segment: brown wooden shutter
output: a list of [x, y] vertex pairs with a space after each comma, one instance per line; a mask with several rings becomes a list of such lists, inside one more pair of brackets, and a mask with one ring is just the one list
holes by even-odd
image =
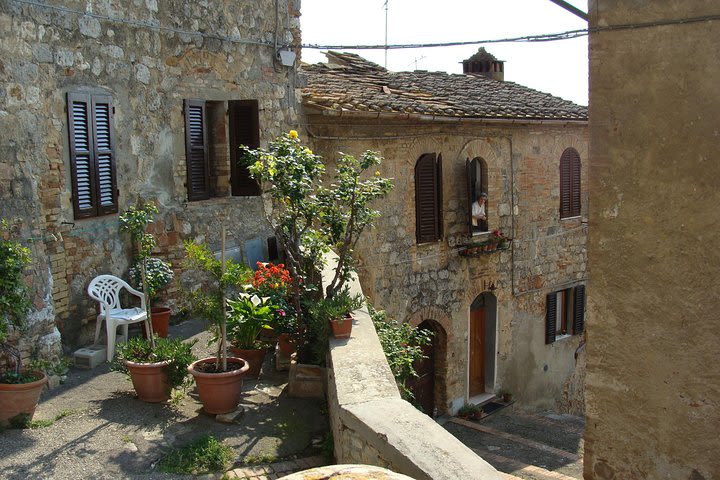
[[444, 225], [443, 218], [443, 188], [442, 165], [442, 155], [438, 154], [436, 166], [437, 174], [437, 182], [436, 186], [437, 196], [437, 220], [436, 218], [438, 235], [437, 239], [439, 240], [443, 238], [443, 229]]
[[433, 152], [432, 154], [423, 154], [417, 162], [415, 168], [416, 234], [417, 243], [423, 243], [435, 241], [439, 239], [440, 234], [438, 226], [439, 221], [438, 214], [438, 181], [437, 156]]
[[573, 329], [573, 334], [578, 335], [582, 333], [584, 329], [585, 309], [585, 285], [578, 285], [574, 290]]
[[571, 152], [571, 197], [571, 216], [579, 216], [581, 213], [581, 164], [579, 155], [577, 151], [573, 149], [569, 149]]
[[561, 218], [577, 216], [581, 215], [581, 164], [578, 152], [573, 148], [567, 148], [563, 153], [560, 160], [560, 214]]
[[252, 149], [260, 147], [259, 136], [259, 112], [257, 100], [229, 101], [230, 133], [231, 184], [233, 196], [256, 196], [261, 194], [260, 184], [250, 176], [247, 166], [240, 163], [239, 154], [239, 148], [243, 145]]
[[96, 184], [93, 138], [91, 121], [92, 115], [91, 96], [86, 94], [68, 93], [67, 99], [69, 141], [69, 147], [72, 181], [72, 197], [75, 219], [97, 216]]
[[466, 160], [466, 181], [468, 205], [468, 213], [467, 217], [468, 221], [468, 235], [472, 236], [473, 232], [472, 217], [472, 205], [475, 200], [473, 197], [474, 189], [474, 170], [470, 169], [473, 167], [473, 162], [468, 157]]
[[546, 318], [545, 341], [546, 344], [550, 344], [555, 341], [556, 329], [557, 301], [557, 292], [554, 292], [547, 295], [546, 300]]
[[99, 215], [114, 213], [118, 212], [117, 187], [115, 161], [113, 123], [113, 109], [111, 96], [92, 96], [93, 133], [95, 160], [97, 211]]
[[184, 100], [186, 147], [187, 179], [188, 198], [190, 201], [208, 199], [210, 195], [209, 174], [209, 152], [207, 138], [207, 121], [205, 100]]

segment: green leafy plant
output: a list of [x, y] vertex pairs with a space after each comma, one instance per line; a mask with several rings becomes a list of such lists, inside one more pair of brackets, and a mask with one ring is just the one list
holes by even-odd
[[213, 436], [205, 435], [185, 445], [172, 450], [159, 461], [159, 470], [166, 473], [185, 474], [194, 474], [222, 472], [228, 468], [234, 456], [233, 450]]
[[170, 362], [165, 368], [167, 375], [169, 388], [174, 389], [190, 385], [191, 381], [187, 374], [187, 366], [197, 359], [192, 352], [192, 346], [197, 342], [186, 343], [178, 339], [157, 338], [153, 348], [146, 339], [135, 337], [117, 346], [117, 355], [112, 366], [114, 370], [130, 374], [124, 362], [126, 360], [137, 363], [156, 363], [166, 361]]
[[227, 333], [228, 341], [236, 347], [242, 349], [251, 349], [262, 348], [266, 345], [256, 339], [263, 329], [269, 329], [274, 317], [275, 306], [266, 300], [262, 299], [256, 295], [243, 294], [236, 300], [228, 300]]
[[0, 221], [0, 351], [14, 362], [8, 367], [12, 370], [0, 376], [0, 383], [27, 383], [36, 379], [32, 375], [28, 376], [21, 373], [21, 359], [19, 351], [7, 342], [8, 330], [11, 326], [17, 329], [22, 329], [31, 306], [30, 294], [24, 281], [23, 274], [31, 262], [30, 252], [28, 248], [24, 247], [17, 241], [10, 238], [9, 225], [5, 219]]
[[406, 386], [407, 381], [418, 376], [414, 365], [419, 361], [427, 357], [423, 355], [422, 347], [431, 343], [432, 339], [432, 333], [424, 329], [419, 329], [407, 323], [400, 323], [387, 318], [386, 312], [374, 309], [371, 305], [368, 305], [370, 315], [378, 335], [381, 344], [391, 370], [395, 378], [403, 398], [411, 402], [415, 399], [413, 394]]
[[[147, 284], [147, 291], [150, 299], [155, 300], [160, 291], [168, 285], [172, 281], [174, 274], [170, 263], [156, 257], [148, 257], [145, 261], [145, 280]], [[141, 269], [141, 262], [138, 262], [130, 268], [129, 273], [132, 283], [139, 288], [144, 288]]]
[[480, 419], [484, 413], [482, 408], [477, 405], [465, 403], [458, 411], [457, 416], [462, 418], [469, 419]]

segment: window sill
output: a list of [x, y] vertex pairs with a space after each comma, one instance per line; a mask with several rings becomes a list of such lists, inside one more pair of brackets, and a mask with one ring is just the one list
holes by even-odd
[[571, 338], [574, 336], [570, 334], [562, 334], [560, 335], [556, 335], [555, 340], [555, 342], [569, 338]]
[[488, 231], [477, 232], [473, 232], [472, 235], [472, 237], [486, 236], [490, 234], [491, 233], [488, 229]]
[[566, 221], [568, 221], [582, 219], [582, 215], [576, 215], [578, 216], [565, 217], [561, 217], [560, 220], [561, 222]]

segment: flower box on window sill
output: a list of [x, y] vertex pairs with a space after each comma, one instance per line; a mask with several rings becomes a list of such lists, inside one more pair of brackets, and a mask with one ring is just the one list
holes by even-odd
[[510, 249], [510, 243], [508, 242], [503, 245], [486, 242], [478, 242], [466, 246], [459, 250], [459, 255], [467, 257], [477, 257], [482, 255], [486, 255]]

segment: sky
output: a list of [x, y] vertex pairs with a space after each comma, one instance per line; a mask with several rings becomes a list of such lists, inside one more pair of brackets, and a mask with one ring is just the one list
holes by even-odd
[[[388, 43], [395, 44], [471, 41], [560, 32], [586, 28], [586, 22], [548, 0], [388, 0]], [[588, 67], [587, 36], [574, 39], [533, 43], [503, 43], [479, 45], [395, 50], [388, 50], [387, 64], [388, 70], [399, 71], [425, 70], [462, 73], [461, 61], [468, 58], [482, 45], [499, 60], [505, 60], [505, 79], [585, 105], [588, 101]], [[344, 45], [385, 44], [385, 0], [302, 0], [301, 7], [302, 44], [340, 44]], [[381, 65], [385, 65], [385, 50], [345, 50], [360, 55]], [[322, 50], [303, 48], [302, 61], [309, 63], [325, 62]], [[587, 12], [587, 0], [569, 0], [575, 6]]]

